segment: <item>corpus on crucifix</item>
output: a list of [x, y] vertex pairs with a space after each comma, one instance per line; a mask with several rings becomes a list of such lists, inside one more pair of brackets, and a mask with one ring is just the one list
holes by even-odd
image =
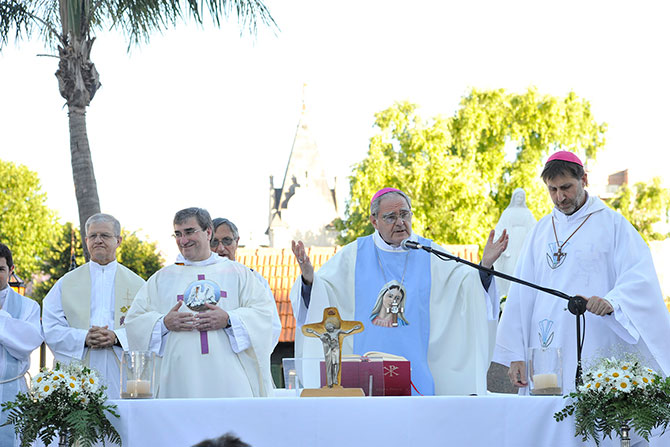
[[[318, 323], [307, 324], [302, 327], [302, 331], [305, 336], [319, 338], [323, 345], [326, 373], [326, 379], [327, 385], [323, 388], [338, 389], [342, 389], [340, 384], [341, 380], [341, 351], [343, 338], [363, 331], [364, 327], [362, 323], [357, 321], [343, 321], [340, 317], [338, 310], [334, 307], [324, 308], [323, 320]], [[304, 390], [309, 392], [319, 390]], [[356, 392], [356, 395], [363, 395]]]

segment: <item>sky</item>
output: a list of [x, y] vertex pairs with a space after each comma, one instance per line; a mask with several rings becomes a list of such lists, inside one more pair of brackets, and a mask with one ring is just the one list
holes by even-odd
[[[252, 245], [263, 241], [268, 222], [270, 175], [280, 187], [301, 111], [303, 91], [310, 125], [322, 155], [340, 191], [346, 191], [351, 166], [365, 158], [373, 128], [374, 114], [403, 99], [419, 104], [421, 116], [452, 115], [470, 88], [502, 88], [519, 93], [534, 85], [541, 93], [564, 95], [571, 91], [590, 101], [596, 121], [608, 123], [606, 148], [598, 157], [594, 172], [600, 178], [628, 167], [633, 181], [661, 176], [667, 186], [666, 161], [669, 145], [666, 133], [670, 95], [668, 2], [468, 0], [412, 1], [377, 0], [330, 2], [318, 0], [267, 0], [267, 4], [280, 29], [276, 32], [262, 31], [254, 38], [241, 34], [233, 19], [217, 30], [207, 21], [202, 28], [191, 23], [152, 37], [150, 43], [129, 49], [124, 36], [114, 30], [97, 32], [92, 54], [102, 85], [87, 112], [87, 126], [102, 211], [115, 215], [125, 228], [157, 242], [169, 261], [177, 254], [171, 223], [175, 211], [192, 205], [207, 208], [213, 216], [228, 217], [239, 226], [243, 244]], [[37, 38], [10, 44], [0, 51], [0, 159], [26, 165], [39, 175], [48, 206], [58, 211], [61, 222], [78, 221], [70, 161], [67, 113], [54, 76], [57, 61]]]

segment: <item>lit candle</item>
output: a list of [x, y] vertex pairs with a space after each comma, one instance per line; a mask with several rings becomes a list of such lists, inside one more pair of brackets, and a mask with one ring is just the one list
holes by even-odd
[[151, 386], [150, 381], [146, 380], [128, 380], [126, 383], [126, 393], [123, 393], [128, 397], [151, 397]]
[[533, 379], [534, 389], [538, 390], [550, 388], [558, 388], [557, 374], [551, 373], [546, 373], [544, 374], [539, 374], [533, 375]]

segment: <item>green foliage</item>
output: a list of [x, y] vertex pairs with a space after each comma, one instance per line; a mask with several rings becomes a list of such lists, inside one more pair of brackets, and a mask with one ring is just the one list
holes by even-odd
[[663, 240], [670, 237], [670, 233], [660, 233], [654, 230], [654, 225], [663, 220], [668, 221], [668, 214], [670, 211], [670, 190], [666, 189], [661, 186], [661, 179], [655, 176], [650, 184], [642, 182], [636, 183], [633, 190], [624, 184], [618, 191], [616, 195], [609, 203], [614, 209], [618, 211], [632, 224], [645, 240], [649, 241], [656, 240]]
[[561, 149], [574, 151], [591, 159], [604, 144], [605, 125], [597, 123], [591, 113], [589, 103], [572, 93], [562, 98], [540, 94], [532, 88], [523, 94], [507, 93], [503, 89], [484, 91], [473, 89], [462, 101], [455, 115], [451, 117], [437, 116], [426, 121], [419, 116], [416, 105], [406, 102], [399, 102], [375, 115], [375, 126], [380, 130], [371, 139], [367, 157], [354, 167], [350, 181], [351, 193], [345, 212], [345, 220], [336, 221], [336, 228], [342, 232], [337, 243], [344, 244], [373, 231], [369, 219], [369, 200], [376, 191], [387, 186], [393, 186], [406, 192], [413, 201], [413, 230], [440, 243], [460, 244], [477, 242], [482, 248], [491, 229], [508, 203], [515, 188], [522, 187], [526, 190], [528, 206], [537, 219], [551, 210], [551, 205], [544, 185], [539, 177], [542, 162], [550, 152]]
[[28, 447], [39, 437], [45, 445], [50, 445], [57, 435], [66, 439], [68, 447], [77, 443], [83, 447], [90, 447], [100, 441], [121, 445], [120, 436], [109, 420], [107, 414], [119, 418], [115, 404], [106, 404], [105, 386], [101, 385], [100, 378], [96, 372], [80, 364], [73, 363], [66, 366], [56, 365], [53, 370], [42, 371], [34, 379], [28, 392], [19, 392], [14, 401], [2, 403], [2, 409], [8, 413], [7, 420], [4, 425], [14, 425], [14, 430], [20, 437], [22, 447]]
[[57, 226], [55, 222], [55, 213], [46, 206], [46, 194], [42, 192], [37, 174], [24, 166], [0, 160], [0, 208], [2, 215], [0, 219], [0, 241], [11, 249], [17, 274], [27, 282], [33, 274], [39, 272], [41, 267], [41, 260], [47, 253], [57, 233]]
[[[562, 410], [554, 415], [555, 420], [559, 422], [564, 420], [569, 416], [574, 415], [576, 427], [576, 436], [581, 436], [585, 443], [590, 437], [599, 445], [604, 436], [611, 438], [613, 433], [621, 437], [621, 427], [627, 425], [648, 441], [652, 428], [661, 427], [664, 432], [670, 423], [670, 378], [663, 378], [651, 370], [640, 366], [639, 362], [626, 360], [604, 359], [600, 365], [585, 374], [584, 384], [575, 392], [570, 393], [567, 397], [572, 401]], [[625, 381], [626, 387], [620, 387]]]
[[78, 266], [86, 262], [84, 256], [80, 238], [80, 234], [77, 228], [70, 222], [60, 226], [60, 230], [57, 238], [43, 260], [42, 267], [42, 274], [43, 280], [36, 281], [31, 298], [40, 303], [55, 283], [71, 269], [72, 261], [72, 255], [74, 254], [74, 263]]
[[137, 236], [135, 232], [131, 233], [125, 230], [122, 230], [123, 241], [117, 252], [117, 261], [133, 271], [141, 277], [146, 280], [163, 266], [164, 260], [158, 250], [156, 242], [149, 242], [140, 240]]
[[210, 0], [203, 2], [171, 0], [158, 2], [148, 1], [129, 2], [124, 0], [114, 0], [103, 2], [94, 2], [90, 0], [29, 0], [25, 1], [11, 0], [0, 0], [0, 49], [13, 36], [18, 40], [38, 34], [50, 45], [57, 43], [64, 45], [70, 38], [90, 35], [92, 31], [112, 29], [121, 30], [127, 37], [130, 44], [138, 44], [143, 41], [147, 43], [153, 31], [162, 32], [189, 18], [202, 25], [205, 11], [209, 14], [214, 25], [220, 27], [222, 19], [236, 15], [242, 31], [247, 30], [252, 34], [257, 33], [258, 24], [276, 29], [276, 25], [267, 7], [259, 0]]
[[[40, 303], [56, 282], [70, 270], [72, 265], [71, 252], [71, 242], [74, 241], [75, 266], [83, 265], [86, 261], [83, 254], [83, 250], [79, 233], [72, 223], [63, 224], [58, 238], [43, 260], [43, 272], [46, 278], [36, 284], [31, 297]], [[117, 260], [122, 264], [136, 273], [145, 280], [162, 267], [164, 262], [158, 250], [156, 242], [141, 241], [134, 232], [131, 233], [122, 228], [123, 241], [117, 252]]]

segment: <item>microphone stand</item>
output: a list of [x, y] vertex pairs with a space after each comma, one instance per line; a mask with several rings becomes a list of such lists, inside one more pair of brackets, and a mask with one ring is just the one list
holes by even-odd
[[[468, 261], [457, 256], [418, 243], [414, 241], [404, 240], [400, 245], [406, 249], [422, 249], [437, 256], [439, 259], [447, 261], [452, 260], [469, 266], [476, 269], [507, 280], [530, 287], [566, 300], [568, 301], [568, 309], [576, 318], [577, 342], [577, 365], [575, 381], [576, 387], [583, 385], [581, 357], [585, 333], [585, 315], [587, 301], [583, 297], [577, 296], [571, 296], [555, 289], [547, 288], [494, 270]], [[584, 325], [584, 330], [581, 329], [580, 317], [581, 315]]]

